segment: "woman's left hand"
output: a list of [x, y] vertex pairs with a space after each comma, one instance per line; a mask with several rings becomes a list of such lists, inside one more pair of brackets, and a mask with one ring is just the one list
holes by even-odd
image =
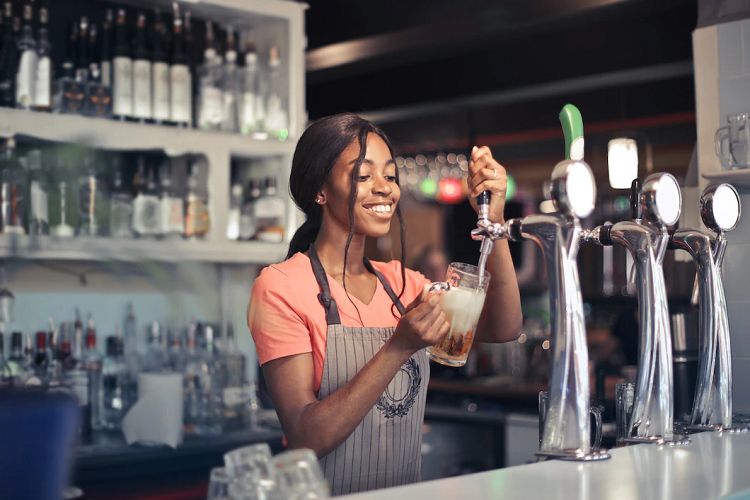
[[504, 223], [504, 210], [506, 198], [507, 182], [506, 170], [492, 156], [490, 148], [486, 146], [479, 148], [474, 145], [468, 167], [468, 182], [470, 202], [473, 208], [477, 211], [476, 197], [486, 190], [491, 192], [489, 215], [491, 221], [497, 223]]

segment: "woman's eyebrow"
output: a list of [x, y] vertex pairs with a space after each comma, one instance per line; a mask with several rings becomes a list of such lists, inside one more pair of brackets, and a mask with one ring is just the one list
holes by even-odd
[[[362, 160], [362, 164], [374, 165], [372, 164], [374, 164], [372, 160], [366, 158]], [[387, 166], [391, 164], [395, 164], [395, 160], [392, 158], [385, 162], [385, 166]], [[350, 162], [351, 165], [356, 164], [357, 160], [358, 159], [355, 159]]]

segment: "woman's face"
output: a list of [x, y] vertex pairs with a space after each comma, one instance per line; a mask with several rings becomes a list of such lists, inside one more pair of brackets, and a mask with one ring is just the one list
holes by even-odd
[[[360, 167], [358, 176], [355, 180], [357, 192], [354, 208], [355, 233], [378, 238], [389, 233], [391, 221], [400, 198], [400, 189], [396, 182], [396, 166], [388, 147], [381, 137], [370, 132], [367, 139], [366, 156]], [[324, 213], [331, 222], [341, 226], [348, 234], [349, 230], [349, 198], [351, 187], [351, 176], [360, 152], [358, 141], [354, 141], [343, 152], [334, 166], [329, 179], [322, 191], [324, 198]]]

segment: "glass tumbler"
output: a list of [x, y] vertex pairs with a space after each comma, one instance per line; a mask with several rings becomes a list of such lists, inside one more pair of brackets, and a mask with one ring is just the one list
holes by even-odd
[[211, 470], [208, 494], [208, 500], [230, 499], [229, 490], [230, 479], [226, 473], [225, 469], [222, 467], [216, 467]]
[[[591, 445], [592, 449], [601, 449], [602, 433], [602, 413], [600, 408], [596, 406], [590, 406], [590, 413], [594, 420], [594, 437]], [[539, 445], [541, 449], [542, 439], [547, 411], [548, 397], [548, 391], [539, 391]]]
[[267, 443], [259, 443], [230, 451], [224, 455], [224, 461], [227, 474], [232, 480], [259, 486], [268, 489], [272, 486], [273, 481], [270, 463], [272, 456], [270, 448]]
[[635, 384], [631, 383], [618, 383], [615, 388], [616, 392], [615, 411], [616, 409], [616, 444], [621, 447], [623, 439], [629, 437], [629, 427], [633, 410], [634, 398], [634, 392]]
[[313, 500], [319, 498], [329, 498], [329, 487], [321, 469], [316, 455], [312, 450], [302, 449], [300, 450], [289, 450], [276, 455], [271, 461], [274, 476], [276, 480], [277, 491], [282, 498]]
[[428, 294], [440, 292], [441, 305], [447, 321], [451, 326], [449, 331], [442, 341], [436, 345], [427, 348], [428, 355], [432, 360], [447, 366], [459, 367], [465, 364], [474, 339], [478, 321], [481, 314], [490, 280], [490, 274], [485, 271], [481, 280], [476, 266], [460, 263], [451, 263], [448, 269], [445, 282], [433, 283], [425, 287]]

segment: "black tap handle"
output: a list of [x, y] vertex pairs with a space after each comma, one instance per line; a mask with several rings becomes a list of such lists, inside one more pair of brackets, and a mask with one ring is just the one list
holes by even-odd
[[490, 201], [491, 193], [490, 191], [484, 191], [476, 198], [477, 204], [478, 206], [485, 205], [489, 205]]
[[631, 219], [634, 220], [638, 219], [642, 219], [642, 211], [640, 203], [640, 196], [642, 185], [640, 180], [637, 178], [632, 181], [631, 186], [630, 199]]
[[491, 191], [483, 191], [476, 199], [478, 216], [478, 220], [482, 220], [489, 221], [489, 207], [491, 195]]
[[604, 246], [612, 246], [613, 244], [611, 237], [611, 231], [612, 225], [604, 225], [600, 227], [599, 238], [599, 243]]

